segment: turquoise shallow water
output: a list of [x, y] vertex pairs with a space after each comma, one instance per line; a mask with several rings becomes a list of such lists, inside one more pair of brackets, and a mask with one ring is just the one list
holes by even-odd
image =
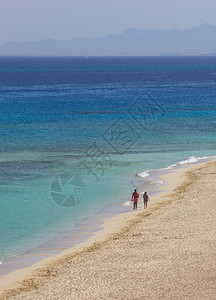
[[215, 78], [216, 74], [216, 58], [195, 57], [173, 58], [120, 58], [0, 58], [0, 102], [1, 106], [0, 149], [0, 260], [23, 253], [68, 232], [78, 223], [100, 211], [110, 203], [128, 200], [133, 189], [143, 177], [142, 173], [147, 170], [163, 168], [192, 157], [202, 157], [215, 155], [216, 106], [215, 102], [216, 90]]

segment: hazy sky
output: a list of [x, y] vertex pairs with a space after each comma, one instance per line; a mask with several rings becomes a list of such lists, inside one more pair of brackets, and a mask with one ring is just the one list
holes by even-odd
[[207, 22], [211, 25], [216, 25], [216, 20], [215, 16], [216, 8], [216, 0], [115, 0], [16, 0], [0, 0], [0, 44], [4, 43], [8, 41], [25, 41], [45, 39], [49, 38], [56, 39], [70, 39], [77, 36], [86, 37], [97, 37], [112, 33], [116, 34], [120, 33], [126, 29], [132, 28], [143, 29], [147, 28], [152, 29], [168, 29], [175, 28], [184, 29], [197, 26]]

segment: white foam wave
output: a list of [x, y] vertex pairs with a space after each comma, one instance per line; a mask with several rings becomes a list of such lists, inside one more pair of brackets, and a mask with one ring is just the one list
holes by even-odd
[[191, 157], [183, 161], [180, 161], [179, 164], [181, 165], [195, 163], [201, 160], [207, 159], [209, 157], [204, 156], [206, 157], [199, 157], [191, 156]]
[[171, 169], [177, 166], [179, 164], [177, 163], [175, 164], [167, 166], [169, 167], [164, 168], [164, 170], [167, 169]]
[[149, 177], [149, 175], [148, 171], [144, 171], [146, 172], [138, 173], [137, 172], [137, 176], [139, 177], [146, 178], [144, 177]]
[[122, 205], [125, 206], [131, 206], [132, 205], [132, 201], [127, 201], [129, 202], [126, 202]]
[[178, 164], [182, 165], [187, 164], [194, 163], [198, 162], [198, 158], [197, 158], [193, 156], [191, 156], [191, 157], [185, 160], [179, 162]]
[[175, 164], [169, 166], [165, 168], [164, 169], [164, 170], [169, 169], [171, 169], [177, 166], [181, 166], [182, 165], [195, 163], [200, 161], [201, 160], [207, 159], [211, 157], [203, 156], [205, 157], [198, 157], [192, 156], [187, 159], [179, 162]]
[[161, 180], [152, 180], [151, 175], [152, 175], [152, 171], [158, 171], [160, 172], [162, 170], [168, 170], [172, 169], [176, 167], [179, 167], [184, 165], [196, 163], [202, 160], [210, 159], [216, 157], [216, 156], [206, 156], [200, 157], [192, 156], [184, 160], [178, 162], [174, 164], [168, 166], [162, 169], [147, 170], [143, 172], [135, 174], [139, 177], [144, 178], [150, 177], [150, 180], [154, 185], [159, 186], [164, 184], [165, 183]]

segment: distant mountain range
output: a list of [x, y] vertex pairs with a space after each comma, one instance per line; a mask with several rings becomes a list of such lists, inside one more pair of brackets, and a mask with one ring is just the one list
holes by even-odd
[[0, 55], [65, 55], [78, 56], [107, 55], [123, 55], [127, 56], [134, 55], [188, 55], [216, 55], [216, 26], [212, 26], [208, 24], [204, 24], [198, 27], [185, 30], [171, 29], [173, 30], [156, 30], [142, 29], [144, 30], [131, 29], [125, 30], [122, 34], [116, 35], [111, 34], [97, 39], [87, 38], [75, 38], [71, 40], [62, 41], [49, 39], [40, 41], [18, 43], [16, 42], [9, 42], [2, 46], [0, 46]]

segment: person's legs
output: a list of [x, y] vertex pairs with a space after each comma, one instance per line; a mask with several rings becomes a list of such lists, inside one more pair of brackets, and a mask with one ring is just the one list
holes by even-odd
[[133, 209], [137, 208], [136, 207], [136, 201], [134, 201], [134, 205]]

